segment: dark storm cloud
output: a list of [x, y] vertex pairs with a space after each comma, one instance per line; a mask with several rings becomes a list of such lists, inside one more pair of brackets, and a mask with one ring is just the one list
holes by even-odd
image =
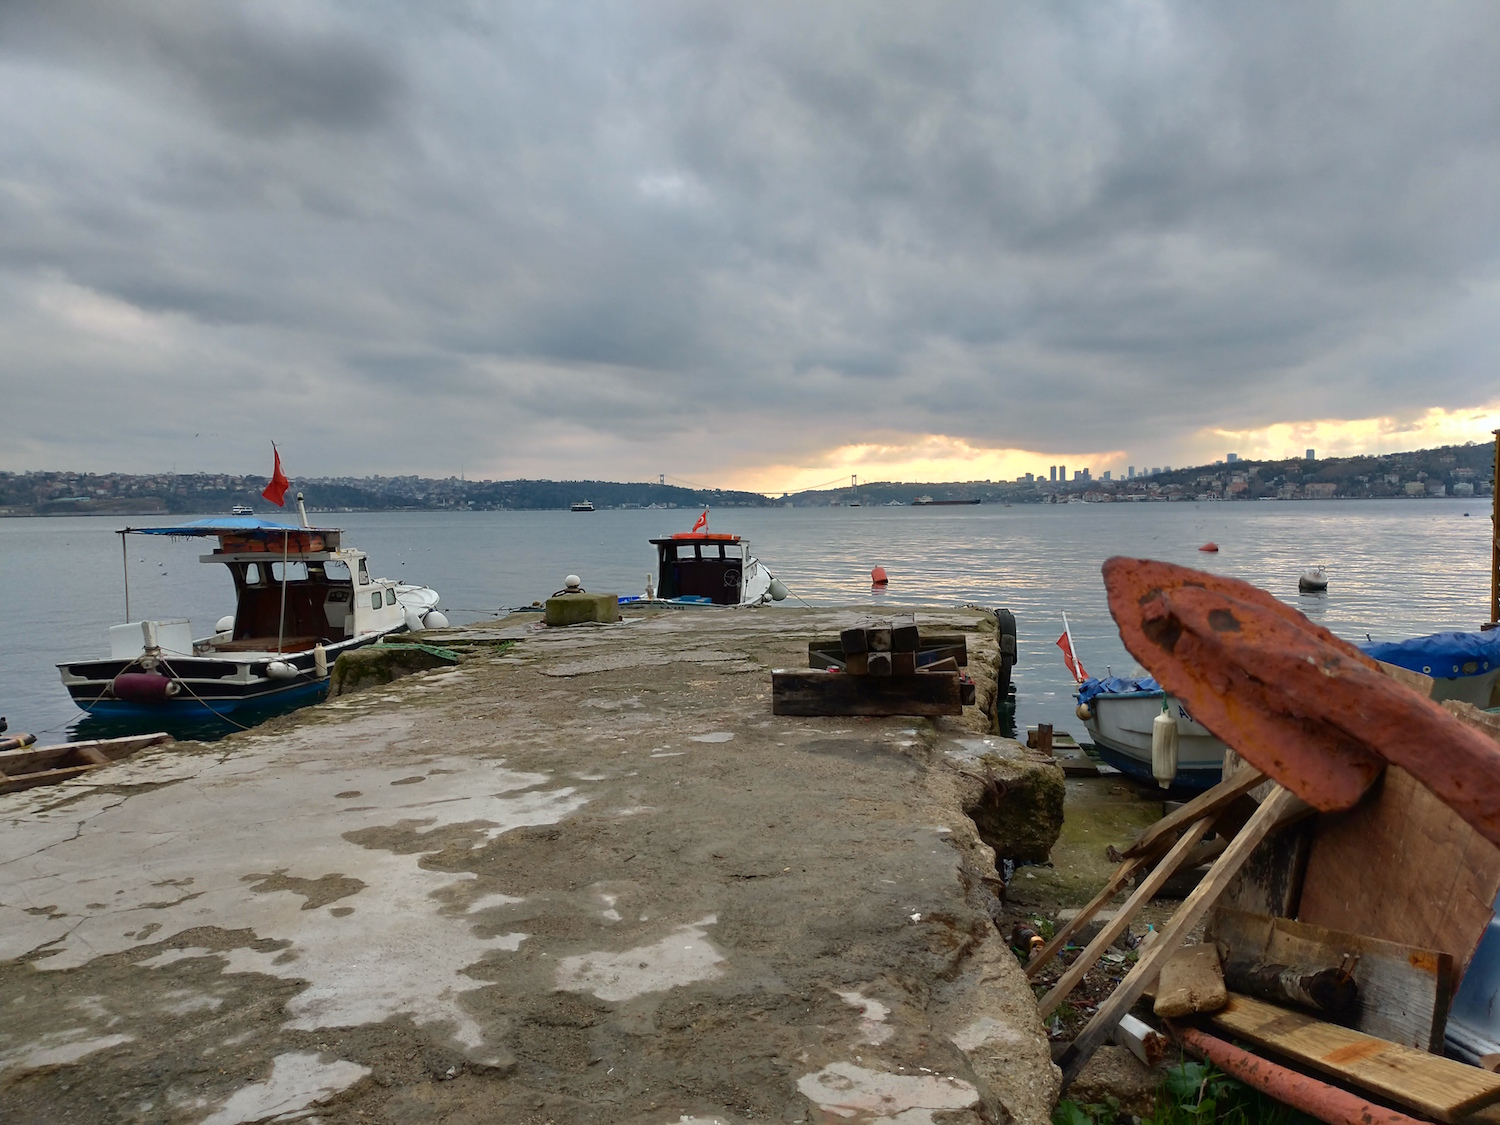
[[[69, 0], [14, 0], [0, 9], [0, 336], [8, 346], [0, 387], [28, 418], [129, 374], [149, 423], [85, 409], [45, 444], [45, 463], [140, 464], [116, 433], [194, 431], [232, 400], [254, 449], [267, 426], [302, 433], [310, 471], [438, 470], [457, 458], [500, 471], [640, 475], [670, 440], [684, 467], [793, 460], [874, 434], [933, 433], [1033, 449], [1170, 448], [1194, 430], [1467, 406], [1491, 397], [1475, 376], [1500, 358], [1488, 331], [1500, 290], [1500, 10], [1488, 5], [971, 5], [759, 6], [302, 3], [93, 5]], [[369, 452], [390, 433], [406, 435], [401, 467]]]

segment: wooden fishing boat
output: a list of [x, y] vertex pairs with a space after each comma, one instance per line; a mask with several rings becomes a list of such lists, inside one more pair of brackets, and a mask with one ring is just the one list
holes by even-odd
[[34, 747], [0, 752], [0, 794], [47, 784], [54, 784], [115, 763], [145, 748], [172, 743], [174, 739], [169, 733], [154, 733], [137, 736], [69, 743], [45, 747]]
[[228, 568], [237, 594], [235, 614], [220, 619], [213, 634], [194, 639], [188, 620], [130, 620], [128, 569], [126, 576], [126, 622], [109, 628], [109, 657], [71, 660], [58, 664], [63, 683], [78, 707], [98, 718], [177, 720], [229, 715], [250, 707], [279, 710], [321, 699], [327, 692], [327, 671], [340, 653], [372, 643], [393, 632], [447, 625], [431, 589], [371, 576], [365, 552], [343, 545], [341, 529], [302, 527], [246, 517], [218, 517], [172, 526], [121, 530], [120, 535], [136, 534], [192, 539], [217, 538], [217, 548], [199, 560]]

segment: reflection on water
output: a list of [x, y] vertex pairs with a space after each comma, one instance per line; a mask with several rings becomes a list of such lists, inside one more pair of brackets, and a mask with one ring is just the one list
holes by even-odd
[[[1079, 656], [1091, 673], [1130, 673], [1137, 664], [1124, 650], [1106, 607], [1099, 567], [1112, 554], [1158, 558], [1252, 581], [1347, 639], [1396, 639], [1448, 629], [1476, 628], [1488, 615], [1489, 511], [1466, 500], [982, 506], [957, 508], [720, 509], [712, 512], [712, 530], [739, 532], [795, 595], [790, 604], [855, 605], [886, 612], [898, 605], [929, 604], [1010, 608], [1018, 620], [1017, 721], [1022, 727], [1042, 721], [1079, 734], [1069, 679], [1055, 645], [1066, 610]], [[374, 573], [435, 586], [453, 623], [471, 622], [549, 595], [569, 572], [580, 574], [587, 589], [641, 593], [654, 559], [648, 538], [690, 528], [697, 512], [355, 513], [323, 518], [347, 529], [346, 542], [370, 552]], [[61, 659], [104, 654], [106, 626], [122, 620], [119, 518], [0, 519], [0, 581], [11, 595], [0, 618], [0, 709], [15, 730], [62, 729], [78, 717], [52, 666]], [[230, 581], [222, 568], [197, 562], [198, 547], [138, 538], [130, 540], [132, 616], [191, 617], [197, 636], [233, 607]], [[1312, 564], [1328, 568], [1328, 593], [1299, 596], [1296, 577]], [[871, 590], [869, 569], [879, 563], [891, 577], [883, 593]], [[1208, 539], [1221, 545], [1218, 555], [1196, 551]]]

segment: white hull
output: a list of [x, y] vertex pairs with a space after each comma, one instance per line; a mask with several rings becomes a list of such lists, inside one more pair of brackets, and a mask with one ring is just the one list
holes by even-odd
[[1135, 776], [1151, 777], [1152, 726], [1165, 698], [1171, 714], [1176, 717], [1178, 732], [1178, 776], [1184, 783], [1195, 782], [1213, 784], [1221, 775], [1226, 745], [1194, 720], [1176, 699], [1157, 691], [1125, 694], [1099, 694], [1088, 702], [1091, 715], [1086, 724], [1091, 736], [1102, 752], [1109, 751], [1125, 761], [1117, 763], [1105, 752], [1107, 760]]

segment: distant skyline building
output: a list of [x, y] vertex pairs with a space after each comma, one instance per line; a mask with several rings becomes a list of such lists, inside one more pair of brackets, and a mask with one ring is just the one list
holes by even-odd
[[1102, 475], [1102, 480], [1107, 482], [1112, 479], [1112, 471], [1109, 470], [1105, 470]]
[[1316, 460], [1315, 448], [1307, 448], [1305, 451], [1305, 460]]
[[1236, 463], [1239, 459], [1239, 453], [1231, 452], [1226, 454], [1226, 463]]
[[1067, 469], [1065, 464], [1060, 464], [1058, 467], [1058, 481], [1061, 483], [1067, 483]]
[[1136, 469], [1134, 465], [1130, 465], [1128, 468], [1128, 475], [1127, 479], [1134, 479], [1136, 475]]
[[1050, 468], [1050, 483], [1056, 483], [1057, 479], [1057, 466], [1053, 464]]

